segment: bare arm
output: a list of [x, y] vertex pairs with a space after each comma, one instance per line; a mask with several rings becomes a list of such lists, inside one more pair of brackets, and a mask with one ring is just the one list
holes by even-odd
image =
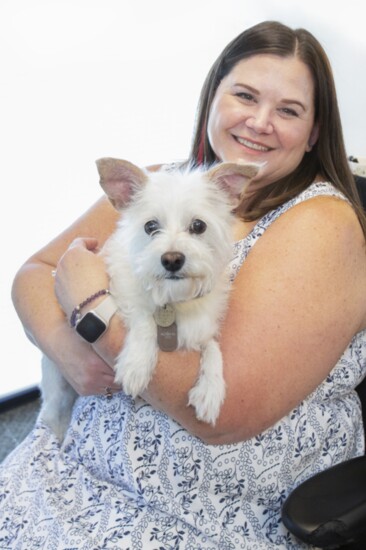
[[[73, 308], [87, 297], [99, 290], [108, 287], [108, 281], [103, 262], [96, 253], [102, 246], [114, 230], [119, 214], [112, 206], [105, 195], [72, 225], [43, 248], [27, 260], [19, 270], [13, 283], [12, 296], [14, 305], [28, 337], [44, 353], [57, 364], [65, 377], [80, 395], [103, 393], [106, 386], [113, 387], [114, 377], [113, 369], [86, 343], [70, 328], [67, 318], [55, 295], [55, 279], [52, 275], [66, 251], [71, 256], [70, 277], [73, 284], [68, 285], [68, 292], [64, 297]], [[70, 244], [83, 237], [87, 238], [88, 248], [83, 247], [82, 254], [78, 254], [77, 247], [70, 251]], [[151, 171], [159, 170], [159, 164], [148, 168]]]
[[[54, 288], [55, 280], [52, 274], [62, 256], [74, 239], [83, 235], [87, 237], [92, 236], [96, 238], [93, 244], [101, 247], [108, 236], [114, 229], [118, 214], [104, 197], [84, 215], [58, 237], [26, 261], [17, 274], [13, 284], [12, 295], [14, 304], [28, 338], [34, 343], [59, 366], [65, 377], [80, 394], [102, 393], [104, 387], [113, 385], [113, 371], [70, 327], [55, 295]], [[79, 295], [70, 296], [70, 300], [75, 299], [74, 306], [94, 292], [108, 285], [108, 280], [103, 267], [99, 269], [88, 269], [88, 262], [95, 264], [98, 256], [91, 251], [89, 255], [83, 256], [84, 265], [74, 265], [75, 278], [80, 274], [77, 291]]]
[[[155, 375], [143, 397], [153, 405], [165, 411], [190, 431], [210, 443], [228, 443], [248, 438], [274, 423], [308, 395], [328, 374], [355, 333], [366, 326], [366, 308], [365, 299], [366, 273], [364, 240], [355, 215], [347, 204], [331, 198], [318, 198], [294, 207], [271, 226], [250, 253], [235, 282], [228, 313], [222, 328], [220, 343], [223, 352], [227, 387], [227, 396], [215, 428], [196, 420], [193, 409], [187, 406], [187, 393], [196, 381], [199, 365], [199, 354], [187, 352], [161, 353]], [[101, 245], [114, 226], [116, 216], [103, 200], [73, 227], [43, 250], [24, 268], [15, 285], [15, 300], [27, 331], [43, 350], [50, 351], [57, 357], [61, 356], [60, 347], [65, 348], [72, 342], [73, 351], [86, 345], [61, 321], [61, 313], [54, 296], [48, 269], [56, 264], [75, 235], [94, 235]], [[99, 289], [105, 285], [105, 269], [96, 262], [96, 256], [92, 253], [75, 268], [79, 255], [84, 258], [86, 251], [76, 248], [66, 253], [62, 264], [66, 270], [70, 259], [69, 282], [69, 308], [97, 289], [85, 288], [85, 266], [89, 261], [94, 283]], [[123, 342], [123, 325], [115, 315], [109, 330], [93, 347], [111, 366]], [[26, 290], [25, 272], [33, 269], [34, 273], [31, 279], [32, 291]], [[51, 296], [52, 308], [38, 303], [44, 301], [46, 292]], [[56, 343], [54, 335], [62, 329], [62, 336]], [[44, 289], [38, 288], [41, 276]], [[66, 364], [71, 359], [60, 358]], [[43, 333], [46, 326], [48, 335]]]
[[[293, 208], [274, 223], [251, 251], [235, 282], [228, 313], [223, 326], [220, 342], [224, 358], [224, 373], [227, 385], [227, 396], [215, 428], [196, 420], [193, 409], [187, 406], [187, 394], [197, 378], [199, 359], [196, 353], [161, 353], [155, 376], [143, 397], [154, 406], [165, 411], [193, 433], [212, 444], [231, 443], [252, 437], [272, 425], [299, 403], [321, 383], [334, 366], [354, 334], [366, 327], [366, 264], [364, 239], [355, 215], [347, 204], [336, 199], [318, 198]], [[108, 348], [114, 329], [96, 345], [101, 350], [113, 350], [113, 344]]]

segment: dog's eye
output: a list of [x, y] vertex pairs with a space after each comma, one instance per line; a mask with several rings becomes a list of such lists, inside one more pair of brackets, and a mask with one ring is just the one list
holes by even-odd
[[151, 235], [159, 231], [160, 227], [158, 222], [155, 220], [151, 220], [147, 222], [146, 223], [144, 227], [145, 231], [148, 235]]
[[203, 221], [199, 219], [194, 219], [189, 227], [189, 232], [193, 234], [200, 234], [204, 233], [207, 227], [206, 223]]

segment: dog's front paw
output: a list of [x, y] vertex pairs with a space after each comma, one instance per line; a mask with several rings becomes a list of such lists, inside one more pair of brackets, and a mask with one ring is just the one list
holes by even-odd
[[195, 409], [198, 420], [201, 420], [214, 426], [219, 415], [221, 406], [225, 397], [225, 383], [223, 382], [213, 387], [210, 381], [203, 376], [199, 380], [197, 384], [190, 390], [188, 405], [192, 405]]
[[123, 363], [117, 365], [116, 370], [115, 382], [121, 385], [124, 392], [134, 398], [141, 394], [145, 390], [149, 383], [151, 378], [152, 372], [151, 368], [139, 367], [136, 363], [132, 363], [128, 361], [124, 361]]
[[121, 384], [123, 391], [128, 395], [130, 395], [134, 398], [145, 390], [150, 380], [150, 377], [142, 379], [137, 374], [133, 369], [126, 369], [124, 368], [120, 376], [115, 378], [117, 383]]
[[145, 390], [149, 383], [157, 361], [156, 326], [155, 322], [152, 317], [148, 318], [139, 322], [128, 334], [127, 339], [115, 366], [115, 382], [121, 385], [124, 392], [134, 398]]

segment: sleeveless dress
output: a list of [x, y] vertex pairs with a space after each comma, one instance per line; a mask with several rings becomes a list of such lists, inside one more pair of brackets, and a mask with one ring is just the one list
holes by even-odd
[[[331, 372], [312, 394], [273, 426], [250, 440], [238, 444], [210, 446], [190, 434], [165, 414], [154, 409], [141, 399], [134, 400], [120, 392], [109, 400], [100, 396], [79, 398], [74, 408], [72, 421], [61, 449], [56, 439], [46, 426], [38, 423], [26, 439], [0, 466], [0, 549], [29, 550], [183, 550], [292, 549], [309, 548], [291, 536], [281, 522], [281, 506], [291, 490], [305, 479], [330, 466], [364, 453], [364, 440], [359, 398], [354, 390], [366, 373], [366, 330], [354, 337]], [[328, 183], [316, 183], [292, 200], [264, 216], [245, 239], [235, 244], [235, 253], [231, 265], [233, 279], [253, 246], [274, 220], [295, 204], [319, 195], [343, 196]]]

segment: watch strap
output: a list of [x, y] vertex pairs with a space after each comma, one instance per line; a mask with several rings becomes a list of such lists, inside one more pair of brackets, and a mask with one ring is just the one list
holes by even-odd
[[90, 311], [95, 314], [103, 320], [108, 327], [111, 317], [117, 312], [118, 308], [112, 296], [109, 296], [102, 301], [98, 306]]
[[109, 289], [101, 289], [87, 298], [73, 309], [73, 310], [70, 317], [70, 324], [72, 328], [76, 328], [75, 327], [81, 319], [81, 311], [83, 307], [89, 304], [99, 297], [103, 295], [110, 295], [110, 293]]

